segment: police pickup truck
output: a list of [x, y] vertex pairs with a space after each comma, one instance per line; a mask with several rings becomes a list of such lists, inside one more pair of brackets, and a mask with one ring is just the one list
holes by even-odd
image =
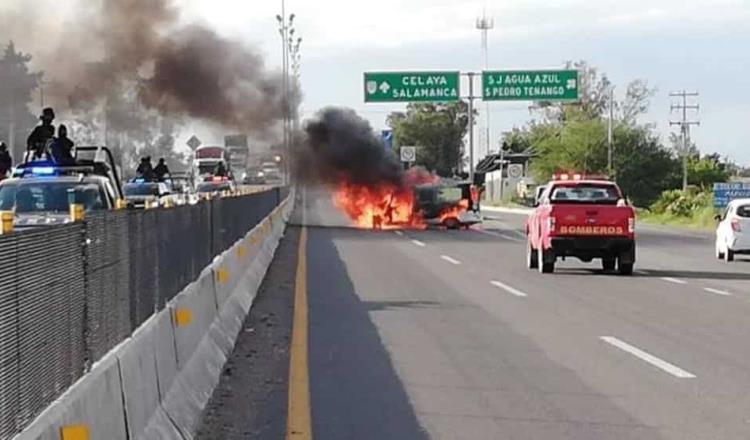
[[0, 182], [0, 211], [15, 211], [15, 229], [26, 229], [70, 222], [70, 203], [82, 204], [85, 211], [105, 210], [114, 209], [118, 199], [122, 199], [122, 193], [116, 168], [111, 153], [104, 147], [77, 147], [75, 161], [62, 165], [46, 160], [33, 161], [18, 165], [13, 171], [12, 177]]
[[617, 271], [623, 275], [632, 275], [635, 261], [635, 211], [625, 200], [618, 186], [613, 182], [602, 179], [586, 179], [579, 175], [560, 174], [548, 184], [542, 193], [534, 211], [529, 215], [526, 226], [527, 240], [527, 266], [531, 269], [537, 269], [544, 274], [554, 272], [555, 264], [559, 258], [574, 257], [584, 262], [590, 262], [595, 259], [601, 259], [603, 271]]

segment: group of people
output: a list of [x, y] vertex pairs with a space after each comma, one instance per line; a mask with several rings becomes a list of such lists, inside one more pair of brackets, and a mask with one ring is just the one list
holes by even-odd
[[141, 178], [147, 181], [154, 181], [163, 182], [170, 173], [168, 166], [167, 166], [164, 158], [160, 158], [155, 168], [152, 164], [150, 155], [142, 158], [136, 170], [136, 174], [138, 178]]
[[27, 158], [32, 159], [40, 159], [44, 156], [56, 163], [61, 164], [66, 164], [74, 161], [72, 150], [75, 144], [68, 136], [67, 127], [61, 123], [57, 129], [57, 137], [55, 137], [55, 128], [52, 123], [56, 117], [53, 108], [44, 108], [40, 117], [41, 124], [35, 127], [27, 140]]

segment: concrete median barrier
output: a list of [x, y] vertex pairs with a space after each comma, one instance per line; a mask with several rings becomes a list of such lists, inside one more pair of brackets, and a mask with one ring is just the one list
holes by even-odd
[[111, 440], [188, 440], [193, 438], [199, 424], [201, 414], [220, 378], [222, 370], [273, 257], [292, 209], [290, 197], [244, 237], [213, 261], [198, 278], [170, 301], [166, 308], [147, 321], [127, 340], [111, 352], [13, 440], [105, 439]]
[[[126, 419], [130, 439], [147, 440], [167, 438], [179, 438], [179, 433], [167, 416], [160, 405], [161, 400], [159, 372], [159, 358], [162, 357], [163, 368], [170, 369], [169, 365], [176, 365], [176, 360], [174, 348], [174, 339], [167, 341], [171, 345], [164, 347], [164, 353], [160, 344], [160, 333], [165, 322], [166, 314], [157, 315], [148, 321], [133, 335], [132, 339], [118, 354]], [[165, 362], [165, 357], [172, 358]]]
[[108, 355], [89, 373], [80, 380], [38, 417], [30, 426], [17, 436], [15, 440], [59, 440], [65, 437], [88, 439], [128, 440], [118, 358], [114, 355]]

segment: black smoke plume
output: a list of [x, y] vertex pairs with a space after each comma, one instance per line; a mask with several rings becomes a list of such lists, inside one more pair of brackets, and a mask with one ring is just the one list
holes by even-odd
[[111, 111], [111, 115], [119, 119], [107, 121], [114, 128], [139, 124], [138, 115], [149, 109], [172, 118], [188, 117], [206, 120], [231, 129], [267, 134], [283, 116], [284, 110], [281, 75], [267, 69], [260, 53], [245, 44], [225, 38], [203, 25], [181, 23], [179, 11], [173, 0], [70, 0], [59, 6], [74, 11], [72, 21], [63, 24], [58, 38], [40, 38], [50, 34], [55, 12], [42, 9], [44, 4], [36, 0], [23, 0], [25, 7], [10, 10], [4, 21], [9, 27], [0, 30], [0, 39], [12, 38], [29, 52], [42, 54], [36, 58], [48, 82], [45, 92], [56, 106], [64, 103], [74, 110], [87, 111], [102, 106], [123, 107], [118, 101], [124, 95], [134, 96], [139, 107], [130, 104], [131, 98], [124, 101], [131, 111]]
[[371, 187], [385, 184], [397, 187], [402, 186], [404, 178], [403, 168], [393, 153], [385, 148], [373, 131], [368, 121], [360, 117], [351, 109], [330, 107], [321, 110], [305, 126], [306, 139], [295, 151], [295, 161], [298, 176], [302, 181], [334, 186], [343, 183]]

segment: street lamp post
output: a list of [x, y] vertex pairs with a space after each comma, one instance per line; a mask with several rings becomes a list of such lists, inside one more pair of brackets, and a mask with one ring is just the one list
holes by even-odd
[[287, 18], [286, 11], [285, 0], [281, 1], [281, 14], [276, 16], [282, 43], [283, 97], [283, 106], [282, 111], [283, 115], [283, 147], [284, 155], [287, 159], [284, 162], [286, 183], [290, 183], [288, 160], [293, 140], [293, 133], [297, 130], [298, 120], [296, 113], [293, 122], [291, 115], [291, 93], [292, 87], [298, 87], [299, 72], [301, 56], [299, 52], [302, 38], [295, 36], [295, 31], [294, 24], [295, 14], [291, 13]]

